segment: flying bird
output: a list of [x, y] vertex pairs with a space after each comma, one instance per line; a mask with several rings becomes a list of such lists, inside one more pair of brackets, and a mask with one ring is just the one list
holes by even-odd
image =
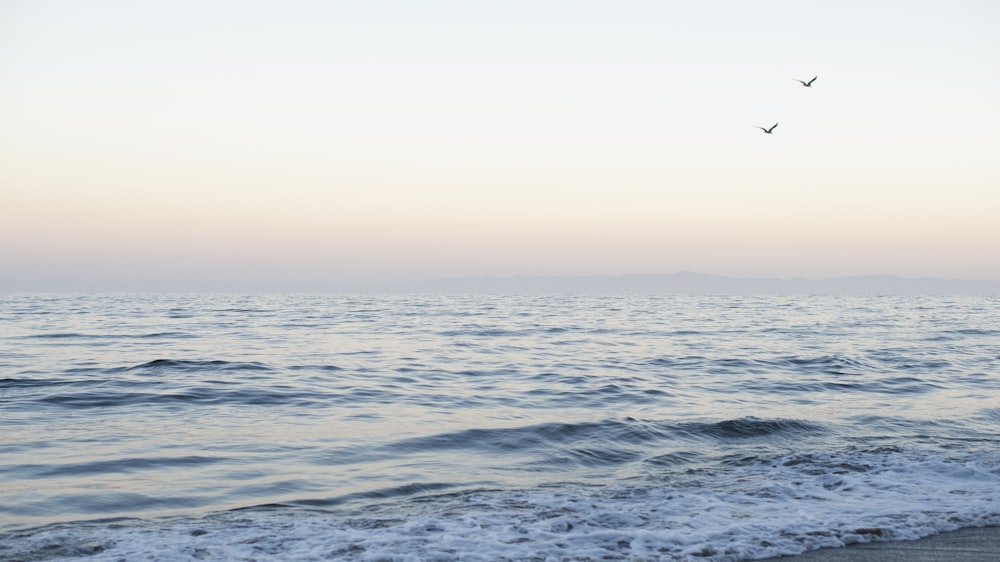
[[812, 79], [807, 82], [801, 80], [795, 79], [796, 81], [800, 82], [803, 86], [808, 87], [812, 87], [812, 83], [815, 81], [818, 76], [814, 76]]
[[757, 128], [761, 129], [764, 133], [768, 134], [772, 134], [773, 130], [778, 126], [778, 123], [775, 123], [772, 127], [768, 128], [761, 127], [759, 126], [754, 126]]

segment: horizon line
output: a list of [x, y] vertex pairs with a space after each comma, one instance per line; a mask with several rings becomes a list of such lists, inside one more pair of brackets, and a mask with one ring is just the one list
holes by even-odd
[[901, 294], [964, 294], [971, 289], [976, 293], [1000, 294], [1000, 279], [928, 276], [910, 277], [892, 273], [843, 275], [813, 278], [797, 276], [780, 277], [740, 276], [679, 270], [671, 273], [648, 273], [543, 275], [531, 274], [452, 276], [393, 281], [297, 280], [252, 279], [248, 280], [188, 279], [77, 280], [67, 279], [23, 280], [0, 278], [0, 293], [198, 293], [374, 293], [427, 291], [440, 293], [450, 289], [456, 292], [481, 292], [485, 289], [498, 292], [510, 292], [518, 287], [525, 292], [560, 292], [559, 283], [566, 283], [565, 292], [676, 293], [725, 294], [742, 293], [835, 294], [841, 292], [891, 294], [894, 288]]

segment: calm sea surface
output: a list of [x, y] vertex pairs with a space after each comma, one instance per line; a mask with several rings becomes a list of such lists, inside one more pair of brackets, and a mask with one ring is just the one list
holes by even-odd
[[862, 541], [906, 539], [967, 526], [1000, 525], [1000, 298], [951, 297], [440, 296], [0, 295], [0, 560], [744, 560]]

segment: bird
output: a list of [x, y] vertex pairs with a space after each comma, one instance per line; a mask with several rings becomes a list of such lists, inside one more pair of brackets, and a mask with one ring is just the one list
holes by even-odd
[[814, 76], [812, 79], [807, 82], [801, 80], [795, 79], [796, 81], [800, 82], [803, 86], [808, 87], [812, 87], [812, 83], [815, 81], [818, 76]]
[[772, 132], [778, 125], [778, 123], [775, 123], [772, 127], [768, 128], [761, 127], [759, 126], [754, 126], [757, 128], [761, 129], [764, 133], [768, 134], [772, 134]]

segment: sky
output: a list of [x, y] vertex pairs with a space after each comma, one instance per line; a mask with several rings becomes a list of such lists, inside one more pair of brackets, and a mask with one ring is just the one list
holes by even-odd
[[[1000, 2], [983, 1], [670, 1], [506, 0], [224, 1], [0, 0], [0, 280], [25, 286], [199, 283], [232, 284], [250, 281], [288, 287], [387, 283], [458, 276], [656, 274], [685, 270], [745, 277], [826, 277], [875, 274], [1000, 280]], [[755, 127], [779, 124], [770, 135]], [[810, 89], [797, 82], [817, 76]]]

